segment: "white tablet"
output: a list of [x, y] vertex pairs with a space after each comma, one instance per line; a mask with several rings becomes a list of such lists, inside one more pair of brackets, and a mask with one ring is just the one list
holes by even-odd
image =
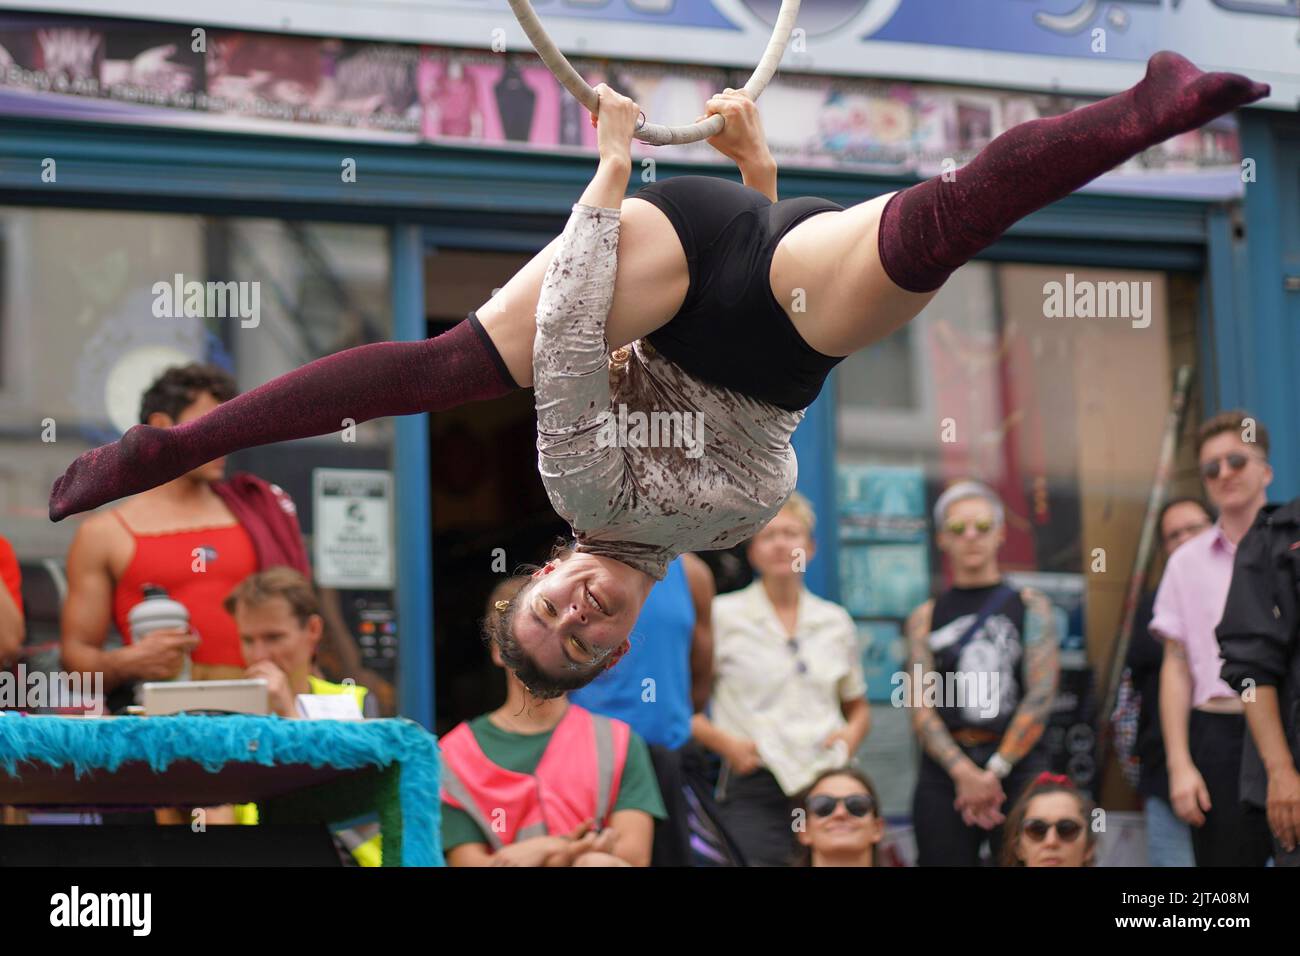
[[269, 713], [267, 682], [263, 679], [241, 679], [235, 680], [148, 682], [142, 685], [142, 703], [146, 716], [157, 716], [188, 712], [229, 713], [264, 715]]

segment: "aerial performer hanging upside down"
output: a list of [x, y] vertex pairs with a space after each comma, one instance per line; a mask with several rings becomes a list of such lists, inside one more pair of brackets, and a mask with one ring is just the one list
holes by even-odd
[[[604, 85], [597, 89], [599, 166], [561, 233], [486, 303], [450, 331], [425, 341], [373, 343], [326, 356], [230, 400], [198, 419], [164, 430], [136, 424], [120, 440], [82, 454], [53, 485], [49, 515], [55, 521], [171, 480], [206, 462], [241, 449], [340, 431], [344, 421], [437, 411], [531, 386], [535, 394], [539, 471], [554, 508], [572, 527], [574, 541], [487, 623], [505, 661], [537, 697], [550, 697], [588, 682], [622, 655], [644, 599], [676, 554], [732, 547], [774, 517], [796, 482], [791, 436], [834, 365], [906, 324], [931, 300], [950, 274], [996, 240], [1016, 221], [1077, 189], [1145, 149], [1267, 95], [1270, 88], [1237, 74], [1204, 73], [1175, 52], [1151, 57], [1144, 79], [1126, 91], [1060, 116], [1030, 121], [1004, 132], [957, 173], [847, 207], [812, 197], [777, 201], [770, 162], [747, 166], [750, 157], [769, 157], [753, 104], [743, 93], [726, 93], [709, 100], [708, 113], [723, 113], [726, 126], [709, 142], [740, 163], [747, 186], [711, 176], [681, 176], [648, 185], [626, 199], [638, 105]], [[605, 426], [618, 407], [646, 413], [690, 413], [703, 423], [704, 449], [610, 442]]]

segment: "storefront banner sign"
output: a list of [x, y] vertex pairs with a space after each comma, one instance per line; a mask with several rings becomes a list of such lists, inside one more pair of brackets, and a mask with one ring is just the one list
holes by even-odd
[[235, 131], [296, 132], [311, 135], [350, 133], [353, 139], [418, 141], [420, 108], [415, 82], [420, 49], [414, 45], [380, 44], [210, 29], [196, 37], [188, 26], [8, 13], [0, 16], [0, 113], [60, 118], [198, 127]]
[[[1144, 60], [1160, 49], [1175, 49], [1204, 67], [1242, 72], [1275, 85], [1268, 106], [1293, 111], [1300, 96], [1300, 77], [1295, 68], [1300, 41], [1300, 0], [804, 0], [783, 68], [802, 72], [887, 77], [1046, 91], [1065, 88], [1083, 94], [1109, 94], [1138, 80]], [[781, 0], [534, 0], [547, 30], [566, 54], [735, 66], [754, 68], [770, 35]], [[320, 36], [337, 36], [489, 49], [494, 41], [516, 51], [529, 48], [506, 0], [390, 0], [358, 17], [356, 7], [333, 0], [263, 0], [255, 4], [192, 0], [179, 11], [173, 0], [116, 0], [113, 13], [118, 16]], [[18, 0], [6, 6], [103, 15], [102, 0]], [[689, 122], [692, 118], [654, 118], [661, 122]]]
[[394, 587], [394, 560], [392, 475], [385, 471], [317, 468], [313, 470], [313, 517], [316, 582], [323, 587], [363, 589], [390, 589]]
[[[212, 29], [202, 34], [202, 50], [187, 26], [20, 14], [0, 15], [0, 114], [412, 143], [419, 141], [596, 154], [596, 135], [586, 110], [558, 84], [536, 55], [335, 40]], [[948, 163], [963, 163], [1001, 132], [1028, 119], [1059, 114], [1089, 101], [1078, 98], [783, 72], [758, 104], [770, 148], [780, 164], [934, 176]], [[744, 70], [574, 58], [572, 62], [591, 84], [606, 82], [640, 102], [650, 117], [695, 121], [715, 91], [744, 84]], [[1098, 183], [1115, 182], [1128, 174], [1229, 172], [1240, 191], [1238, 139], [1234, 119], [1227, 117], [1150, 149]], [[731, 165], [715, 148], [704, 142], [664, 149], [634, 143], [635, 175], [648, 182], [655, 176], [647, 158]]]

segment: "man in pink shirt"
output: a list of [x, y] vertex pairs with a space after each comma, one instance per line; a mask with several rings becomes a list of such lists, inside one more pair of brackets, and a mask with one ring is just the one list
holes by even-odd
[[1266, 428], [1242, 411], [1227, 411], [1208, 419], [1198, 431], [1198, 461], [1208, 497], [1220, 511], [1219, 521], [1172, 553], [1157, 594], [1150, 631], [1165, 639], [1165, 652], [1160, 678], [1160, 713], [1167, 754], [1171, 802], [1177, 816], [1192, 825], [1193, 852], [1198, 866], [1263, 866], [1272, 852], [1266, 816], [1239, 801], [1239, 780], [1246, 727], [1243, 701], [1220, 676], [1222, 662], [1215, 629], [1222, 616], [1231, 580], [1236, 547], [1265, 503], [1273, 472], [1268, 462], [1269, 442]]

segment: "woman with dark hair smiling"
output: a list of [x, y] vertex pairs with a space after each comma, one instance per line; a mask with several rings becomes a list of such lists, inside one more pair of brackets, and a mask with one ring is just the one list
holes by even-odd
[[885, 825], [880, 813], [877, 793], [868, 776], [853, 767], [823, 771], [798, 798], [795, 805], [802, 811], [802, 828], [795, 830], [802, 849], [799, 865], [822, 867], [868, 867], [876, 865], [877, 845], [883, 840]]
[[1064, 776], [1043, 772], [1026, 790], [1009, 813], [1002, 843], [1002, 865], [1033, 867], [1079, 867], [1095, 865], [1096, 835], [1091, 826], [1093, 811], [1092, 803]]

